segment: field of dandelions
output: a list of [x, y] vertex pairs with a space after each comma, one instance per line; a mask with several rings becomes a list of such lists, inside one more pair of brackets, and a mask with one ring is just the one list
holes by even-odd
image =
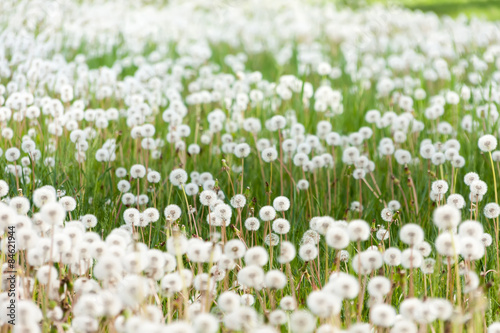
[[451, 18], [394, 7], [337, 8], [331, 3], [316, 4], [302, 1], [170, 1], [159, 5], [121, 0], [70, 1], [2, 0], [0, 4], [0, 201], [1, 256], [0, 332], [113, 332], [124, 333], [147, 332], [349, 333], [500, 332], [500, 269], [498, 188], [500, 180], [499, 114], [500, 92], [500, 23], [464, 17]]

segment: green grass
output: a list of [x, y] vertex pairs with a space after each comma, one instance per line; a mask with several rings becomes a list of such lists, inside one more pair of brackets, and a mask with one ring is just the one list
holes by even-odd
[[419, 10], [425, 12], [433, 12], [441, 16], [447, 16], [456, 17], [460, 15], [465, 15], [470, 18], [476, 17], [491, 20], [500, 20], [500, 2], [493, 0], [439, 0], [435, 1], [431, 0], [370, 0], [363, 1], [351, 0], [339, 1], [343, 5], [354, 7], [376, 4], [382, 4], [389, 7], [394, 6], [400, 6], [415, 10]]

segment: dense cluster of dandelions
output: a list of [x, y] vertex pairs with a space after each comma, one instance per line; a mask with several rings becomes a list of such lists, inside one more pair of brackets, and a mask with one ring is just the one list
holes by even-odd
[[[133, 6], [123, 1], [57, 2], [5, 0], [0, 5], [0, 105], [0, 200], [2, 279], [0, 325], [10, 326], [6, 310], [12, 299], [8, 291], [7, 231], [14, 226], [16, 250], [16, 325], [9, 328], [14, 332], [204, 332], [371, 332], [412, 333], [428, 331], [500, 332], [500, 307], [487, 300], [500, 290], [499, 215], [496, 178], [500, 170], [500, 152], [497, 147], [500, 94], [500, 28], [494, 23], [375, 7], [357, 12], [292, 1], [252, 1], [228, 7], [220, 3], [171, 1], [164, 7], [153, 5]], [[279, 71], [264, 72], [259, 56], [268, 52]], [[352, 102], [369, 94], [370, 104]]]

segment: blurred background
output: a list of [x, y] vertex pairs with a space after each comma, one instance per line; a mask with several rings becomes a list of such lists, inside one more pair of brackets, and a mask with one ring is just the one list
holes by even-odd
[[341, 3], [352, 8], [360, 7], [373, 4], [383, 4], [389, 6], [393, 5], [404, 6], [410, 9], [434, 12], [439, 15], [447, 15], [452, 17], [456, 17], [463, 14], [469, 17], [474, 17], [485, 18], [491, 20], [500, 20], [500, 0], [397, 0], [340, 0]]

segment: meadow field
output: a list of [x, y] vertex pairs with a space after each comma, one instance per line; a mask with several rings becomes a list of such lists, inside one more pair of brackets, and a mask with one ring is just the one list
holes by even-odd
[[2, 0], [0, 12], [0, 332], [213, 333], [217, 332], [420, 333], [477, 332], [500, 333], [500, 252], [499, 241], [500, 123], [500, 27], [497, 4], [488, 1], [459, 5], [446, 2], [363, 3], [289, 0], [190, 1], [60, 0]]

